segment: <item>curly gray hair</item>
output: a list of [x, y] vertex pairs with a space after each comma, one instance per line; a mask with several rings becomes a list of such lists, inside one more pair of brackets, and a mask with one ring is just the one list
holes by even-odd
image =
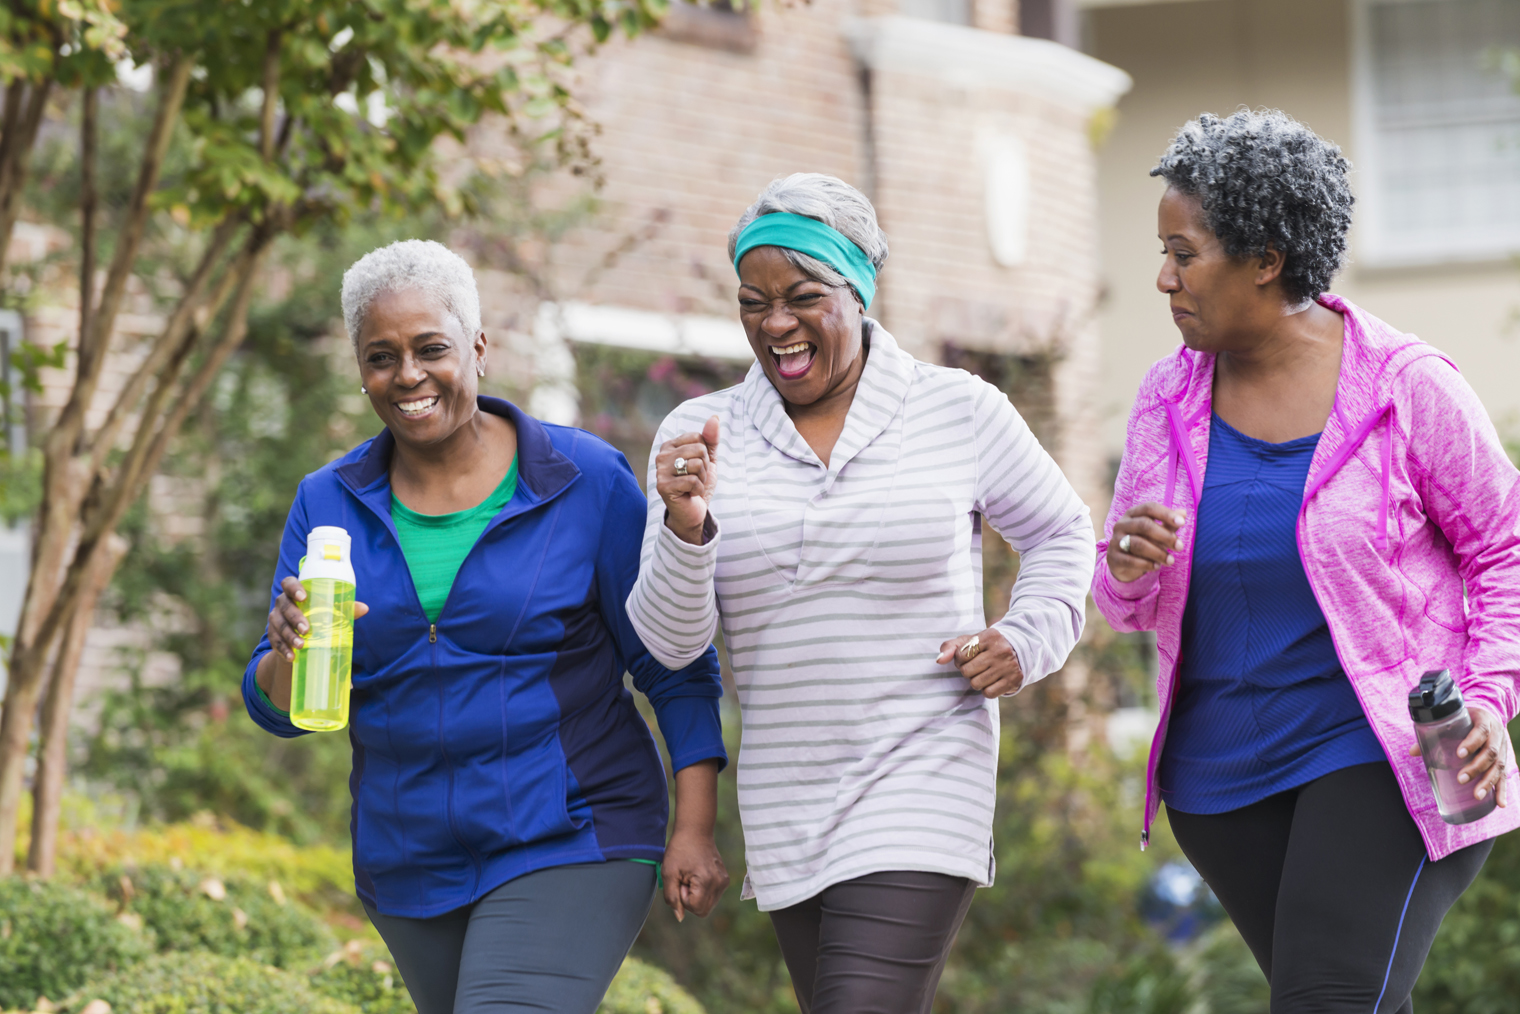
[[382, 292], [417, 291], [437, 299], [444, 309], [459, 321], [469, 341], [481, 332], [480, 300], [473, 271], [464, 259], [440, 243], [416, 239], [399, 241], [366, 254], [346, 271], [342, 279], [341, 302], [345, 325], [356, 352], [358, 337], [373, 302]]
[[1303, 303], [1323, 293], [1344, 263], [1354, 198], [1347, 178], [1351, 165], [1336, 146], [1278, 109], [1242, 109], [1223, 119], [1207, 112], [1183, 126], [1149, 175], [1162, 177], [1173, 189], [1198, 198], [1207, 222], [1230, 256], [1263, 255], [1270, 246], [1285, 255], [1282, 282], [1291, 301]]
[[[743, 214], [728, 236], [728, 255], [731, 262], [742, 230], [757, 218], [771, 213], [789, 213], [814, 219], [836, 230], [859, 247], [879, 272], [889, 254], [887, 237], [879, 226], [874, 208], [861, 192], [838, 178], [821, 173], [796, 173], [773, 181]], [[836, 287], [849, 285], [848, 280], [831, 266], [799, 251], [783, 248], [782, 252], [790, 262], [805, 274], [825, 284]]]

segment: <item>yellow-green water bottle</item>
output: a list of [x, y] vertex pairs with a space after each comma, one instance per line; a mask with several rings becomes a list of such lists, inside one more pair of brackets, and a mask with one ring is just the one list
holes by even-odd
[[323, 526], [312, 529], [308, 536], [307, 553], [301, 563], [298, 577], [308, 597], [300, 604], [310, 628], [295, 656], [290, 715], [293, 725], [309, 731], [335, 731], [348, 725], [356, 581], [351, 559], [351, 537], [342, 527]]

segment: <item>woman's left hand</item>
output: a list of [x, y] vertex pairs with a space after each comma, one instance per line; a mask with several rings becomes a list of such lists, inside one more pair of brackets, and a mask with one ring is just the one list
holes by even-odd
[[667, 844], [662, 869], [664, 884], [663, 897], [680, 922], [687, 910], [704, 918], [711, 912], [728, 886], [730, 878], [712, 835], [693, 831], [684, 831], [678, 827]]
[[942, 664], [952, 661], [970, 683], [971, 687], [990, 699], [1015, 693], [1021, 688], [1024, 676], [1016, 653], [1003, 635], [994, 628], [988, 628], [975, 635], [965, 635], [943, 642], [937, 663]]
[[[1507, 728], [1495, 714], [1481, 707], [1470, 707], [1468, 711], [1474, 726], [1459, 747], [1459, 757], [1472, 759], [1458, 774], [1458, 781], [1465, 785], [1472, 785], [1474, 798], [1482, 800], [1492, 791], [1497, 793], [1497, 806], [1507, 807], [1507, 786], [1506, 771], [1509, 759], [1510, 741]], [[1417, 742], [1411, 750], [1411, 756], [1420, 756], [1420, 750]]]

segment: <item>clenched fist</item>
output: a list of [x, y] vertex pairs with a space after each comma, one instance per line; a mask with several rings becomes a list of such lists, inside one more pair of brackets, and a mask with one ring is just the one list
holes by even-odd
[[666, 506], [666, 526], [679, 538], [692, 545], [701, 545], [710, 502], [716, 490], [716, 466], [719, 441], [719, 417], [715, 415], [707, 420], [700, 433], [686, 433], [664, 443], [656, 456], [656, 488]]

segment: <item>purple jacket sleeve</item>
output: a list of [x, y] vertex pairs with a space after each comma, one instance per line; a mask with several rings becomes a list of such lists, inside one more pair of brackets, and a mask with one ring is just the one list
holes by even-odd
[[1159, 596], [1159, 574], [1151, 571], [1130, 583], [1120, 583], [1113, 578], [1106, 561], [1107, 550], [1115, 525], [1130, 508], [1141, 502], [1137, 490], [1141, 439], [1139, 435], [1144, 406], [1154, 403], [1149, 391], [1152, 381], [1149, 375], [1142, 384], [1130, 414], [1126, 431], [1126, 444], [1116, 480], [1114, 494], [1101, 539], [1097, 542], [1095, 570], [1092, 589], [1095, 605], [1114, 629], [1123, 632], [1154, 630], [1157, 623], [1157, 607]]
[[1395, 386], [1395, 403], [1408, 406], [1407, 416], [1398, 421], [1408, 429], [1406, 436], [1412, 473], [1426, 511], [1452, 545], [1466, 591], [1468, 638], [1461, 684], [1466, 701], [1493, 711], [1507, 723], [1520, 711], [1520, 473], [1511, 462], [1484, 407], [1464, 378], [1449, 364], [1433, 356], [1418, 360], [1403, 371]]

